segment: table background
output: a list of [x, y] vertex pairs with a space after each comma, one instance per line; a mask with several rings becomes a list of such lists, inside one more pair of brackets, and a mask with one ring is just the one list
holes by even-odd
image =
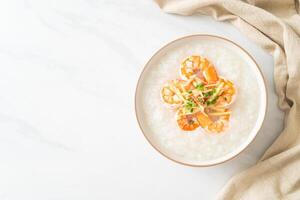
[[[152, 1], [110, 0], [12, 0], [0, 1], [0, 200], [35, 200], [124, 199], [133, 200], [172, 199], [214, 199], [215, 195], [232, 175], [254, 164], [282, 130], [283, 114], [279, 111], [273, 83], [273, 62], [271, 57], [250, 41], [229, 24], [217, 22], [208, 17], [202, 16], [185, 17], [164, 14]], [[137, 125], [134, 112], [134, 92], [136, 83], [143, 66], [154, 52], [169, 41], [190, 34], [197, 33], [215, 34], [231, 39], [246, 49], [255, 58], [262, 70], [267, 82], [269, 101], [267, 116], [259, 135], [246, 151], [233, 160], [215, 167], [197, 168], [182, 166], [166, 159], [160, 155], [147, 143]]]

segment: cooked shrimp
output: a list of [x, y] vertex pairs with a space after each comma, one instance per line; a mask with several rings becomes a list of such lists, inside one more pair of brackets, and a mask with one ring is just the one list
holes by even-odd
[[201, 127], [204, 128], [208, 127], [212, 122], [212, 121], [207, 114], [205, 114], [201, 112], [200, 112], [198, 113], [197, 114], [197, 119]]
[[207, 129], [211, 132], [215, 132], [218, 133], [222, 132], [227, 128], [228, 124], [228, 120], [222, 119], [220, 119], [216, 121], [209, 125]]
[[184, 102], [184, 98], [181, 93], [180, 82], [181, 81], [175, 80], [173, 81], [171, 81], [162, 88], [161, 92], [161, 96], [164, 102], [168, 104], [175, 105], [179, 105]]
[[209, 60], [205, 58], [201, 58], [199, 68], [202, 73], [202, 75], [207, 83], [210, 84], [216, 83], [217, 82], [219, 78], [215, 68], [212, 63], [208, 61]]
[[230, 111], [227, 109], [225, 109], [220, 112], [216, 112], [210, 113], [208, 114], [213, 121], [207, 128], [210, 132], [214, 132], [219, 133], [223, 131], [228, 126], [228, 122], [230, 117]]
[[214, 66], [205, 58], [201, 58], [200, 56], [190, 56], [182, 62], [180, 71], [182, 78], [187, 80], [194, 75], [205, 81], [210, 84], [212, 83], [216, 83], [217, 82], [219, 78]]
[[198, 128], [200, 125], [197, 118], [197, 113], [193, 114], [184, 114], [184, 113], [183, 109], [179, 109], [176, 114], [176, 120], [179, 127], [181, 129], [185, 131], [192, 131]]
[[213, 123], [208, 126], [207, 130], [211, 132], [215, 132], [218, 133], [222, 132], [225, 128], [225, 123], [222, 121], [217, 121]]
[[196, 73], [199, 69], [200, 61], [200, 57], [198, 56], [190, 56], [184, 60], [181, 64], [180, 72], [182, 77], [182, 78], [187, 80], [191, 78], [190, 77], [196, 74]]
[[217, 105], [227, 106], [231, 104], [233, 102], [236, 92], [236, 90], [232, 82], [228, 80], [226, 80], [222, 78], [220, 81], [224, 83], [223, 91], [221, 95], [219, 97], [217, 101]]

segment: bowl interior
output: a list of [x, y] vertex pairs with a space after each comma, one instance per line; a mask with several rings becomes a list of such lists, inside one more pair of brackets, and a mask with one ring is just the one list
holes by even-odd
[[[267, 100], [265, 83], [261, 72], [258, 66], [252, 57], [242, 48], [231, 41], [217, 36], [207, 35], [193, 35], [178, 39], [168, 44], [155, 53], [145, 66], [140, 76], [136, 90], [135, 103], [137, 120], [144, 135], [151, 145], [163, 155], [172, 160], [186, 165], [199, 166], [208, 166], [217, 164], [228, 160], [237, 155], [250, 144], [257, 134], [263, 122], [265, 116]], [[145, 85], [150, 84], [145, 80], [150, 73], [155, 73], [155, 67], [163, 58], [169, 52], [175, 49], [179, 49], [184, 46], [196, 43], [206, 45], [204, 44], [214, 45], [218, 48], [223, 48], [234, 52], [239, 58], [243, 60], [255, 76], [255, 80], [259, 86], [259, 98], [256, 100], [259, 101], [259, 109], [254, 126], [253, 127], [245, 140], [232, 151], [220, 157], [206, 160], [198, 160], [182, 157], [171, 151], [167, 151], [161, 143], [157, 139], [151, 128], [151, 124], [148, 124], [146, 120], [146, 113], [143, 107], [143, 92]]]

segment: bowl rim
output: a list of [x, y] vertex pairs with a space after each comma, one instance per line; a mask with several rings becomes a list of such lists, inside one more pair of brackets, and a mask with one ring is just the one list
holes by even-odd
[[[139, 75], [135, 90], [134, 100], [135, 114], [138, 125], [144, 136], [150, 145], [160, 154], [164, 157], [174, 162], [185, 166], [194, 167], [206, 167], [215, 166], [224, 163], [233, 159], [239, 155], [247, 149], [253, 142], [256, 138], [258, 134], [261, 129], [266, 117], [266, 113], [268, 106], [268, 96], [266, 82], [265, 78], [259, 66], [253, 57], [242, 47], [238, 44], [228, 39], [221, 36], [210, 34], [190, 34], [192, 35], [188, 35], [181, 37], [180, 37], [167, 43], [157, 50], [150, 58], [146, 63], [143, 68]], [[200, 36], [211, 37], [227, 41], [237, 47], [245, 53], [254, 63], [261, 77], [262, 77], [263, 89], [265, 93], [265, 106], [263, 114], [264, 115], [260, 125], [252, 139], [239, 151], [232, 156], [228, 158], [225, 160], [210, 164], [192, 164], [176, 160], [167, 155], [157, 148], [146, 135], [144, 130], [142, 127], [139, 117], [137, 113], [137, 93], [141, 80], [141, 78], [143, 74], [149, 66], [150, 61], [158, 54], [164, 49], [168, 46], [180, 40], [193, 37], [197, 37]]]

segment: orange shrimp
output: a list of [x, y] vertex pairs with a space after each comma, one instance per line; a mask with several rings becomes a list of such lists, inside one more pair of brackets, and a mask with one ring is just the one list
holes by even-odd
[[208, 127], [209, 125], [213, 123], [211, 119], [210, 120], [209, 116], [200, 112], [198, 113], [197, 114], [197, 119], [201, 127], [204, 128]]
[[219, 112], [215, 113], [208, 111], [208, 114], [210, 118], [213, 122], [207, 127], [207, 130], [211, 132], [216, 132], [218, 133], [224, 131], [224, 129], [228, 126], [228, 122], [230, 118], [230, 113], [229, 109], [227, 109], [221, 108]]
[[176, 120], [179, 127], [181, 129], [185, 131], [192, 131], [198, 128], [200, 125], [197, 118], [197, 113], [193, 114], [184, 114], [183, 109], [179, 109], [176, 114]]
[[183, 98], [181, 94], [181, 87], [182, 81], [178, 80], [173, 80], [169, 82], [162, 88], [161, 93], [162, 100], [166, 103], [174, 106], [179, 105], [183, 102]]
[[221, 95], [219, 97], [217, 101], [217, 105], [226, 106], [230, 105], [234, 100], [234, 98], [236, 93], [236, 89], [231, 81], [221, 78], [220, 81], [224, 83], [223, 91]]
[[191, 78], [191, 76], [195, 75], [197, 70], [199, 69], [200, 61], [200, 56], [190, 56], [187, 58], [181, 63], [180, 72], [183, 79], [187, 80]]
[[202, 71], [204, 77], [208, 84], [215, 83], [219, 80], [219, 78], [215, 68], [206, 58], [201, 58], [200, 70]]
[[180, 72], [183, 79], [188, 80], [194, 75], [198, 77], [204, 81], [210, 84], [211, 83], [215, 83], [217, 82], [219, 78], [214, 66], [205, 58], [201, 58], [200, 56], [191, 56], [187, 58], [181, 63], [181, 65]]

